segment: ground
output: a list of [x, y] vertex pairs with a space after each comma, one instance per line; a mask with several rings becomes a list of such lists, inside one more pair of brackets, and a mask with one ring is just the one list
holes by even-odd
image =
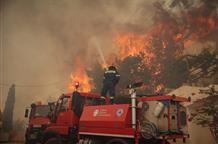
[[6, 143], [0, 143], [3, 144], [24, 144], [24, 142], [18, 142], [20, 143], [13, 142], [10, 142]]

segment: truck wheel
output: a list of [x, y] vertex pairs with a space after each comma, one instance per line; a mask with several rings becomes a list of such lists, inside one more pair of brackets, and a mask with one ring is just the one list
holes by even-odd
[[52, 138], [48, 139], [45, 143], [46, 144], [62, 144], [60, 140], [57, 138]]
[[165, 140], [159, 140], [153, 143], [158, 144], [170, 144], [167, 140], [163, 141]]
[[32, 140], [27, 140], [26, 139], [25, 144], [36, 144], [36, 142]]
[[105, 144], [131, 144], [129, 142], [123, 139], [112, 139]]

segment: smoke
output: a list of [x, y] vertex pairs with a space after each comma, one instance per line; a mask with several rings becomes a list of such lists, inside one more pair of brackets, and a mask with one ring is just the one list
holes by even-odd
[[[29, 106], [31, 102], [40, 101], [46, 102], [48, 97], [52, 97], [57, 98], [61, 93], [66, 92], [68, 83], [70, 78], [70, 73], [76, 69], [75, 60], [79, 58], [85, 66], [89, 67], [94, 62], [100, 59], [105, 63], [103, 59], [112, 52], [116, 52], [116, 48], [113, 44], [112, 39], [112, 35], [118, 30], [126, 31], [128, 29], [137, 32], [141, 32], [142, 27], [149, 27], [152, 23], [151, 17], [153, 15], [151, 6], [153, 2], [152, 0], [147, 1], [141, 0], [136, 1], [128, 0], [112, 0], [108, 1], [96, 0], [47, 0], [1, 0], [1, 13], [3, 13], [1, 34], [3, 35], [2, 49], [4, 49], [3, 58], [3, 72], [4, 77], [1, 81], [1, 87], [4, 87], [3, 101], [6, 100], [7, 89], [10, 84], [15, 83], [17, 90], [17, 100], [15, 106], [15, 118], [22, 118], [25, 107]], [[92, 44], [94, 48], [90, 48], [90, 42], [94, 36], [98, 40]]]

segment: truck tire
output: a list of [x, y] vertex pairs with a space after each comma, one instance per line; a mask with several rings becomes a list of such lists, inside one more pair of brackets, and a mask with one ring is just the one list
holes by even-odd
[[157, 140], [157, 141], [153, 143], [158, 144], [170, 144], [167, 140], [163, 141], [165, 140]]
[[46, 144], [62, 144], [61, 140], [57, 138], [52, 138], [48, 139], [45, 143]]
[[140, 144], [170, 144], [166, 139], [165, 141], [161, 139], [152, 139], [148, 140], [144, 139], [143, 140], [141, 139], [139, 143]]
[[123, 139], [122, 139], [116, 138], [118, 139], [112, 139], [105, 144], [130, 144], [127, 140]]
[[36, 141], [32, 140], [27, 140], [26, 139], [25, 144], [36, 144]]

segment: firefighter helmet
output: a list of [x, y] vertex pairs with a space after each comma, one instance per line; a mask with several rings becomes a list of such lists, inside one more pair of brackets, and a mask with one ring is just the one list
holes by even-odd
[[116, 70], [116, 67], [112, 65], [108, 67], [108, 70]]

